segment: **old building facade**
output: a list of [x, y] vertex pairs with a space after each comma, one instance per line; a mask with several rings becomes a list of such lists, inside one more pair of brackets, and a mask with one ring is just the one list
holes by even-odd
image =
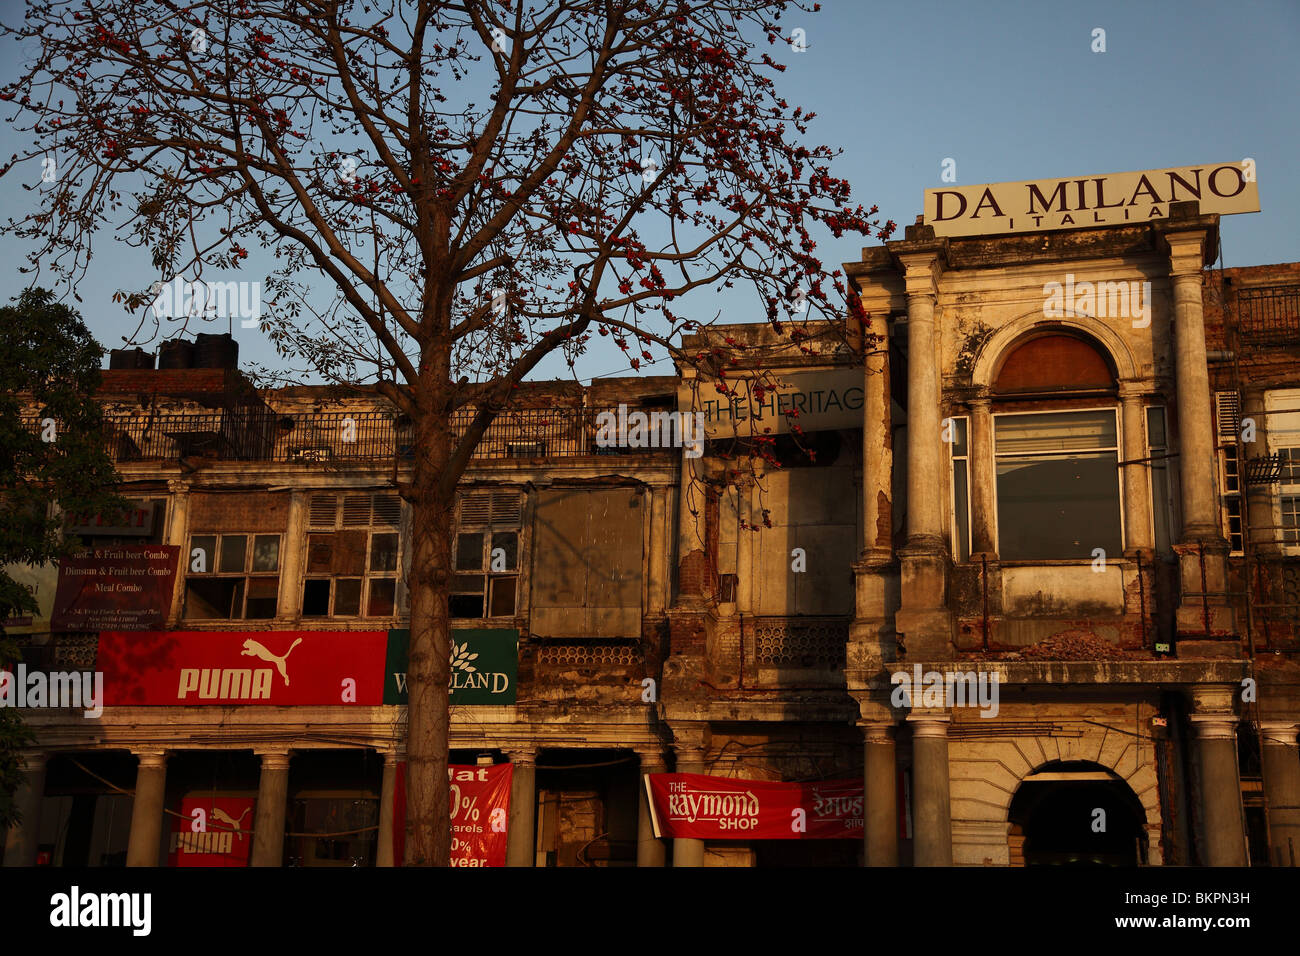
[[[456, 511], [452, 755], [457, 765], [512, 766], [505, 861], [511, 865], [1017, 865], [1060, 862], [1293, 866], [1300, 854], [1299, 484], [1290, 463], [1300, 444], [1300, 267], [1216, 270], [1219, 216], [1179, 202], [1157, 220], [1022, 234], [941, 236], [923, 222], [844, 267], [863, 318], [846, 336], [822, 326], [784, 337], [766, 325], [726, 326], [687, 343], [702, 354], [726, 341], [737, 365], [717, 381], [685, 365], [676, 376], [528, 387], [518, 409], [492, 426], [463, 481]], [[39, 735], [18, 800], [25, 822], [5, 835], [5, 864], [185, 865], [186, 855], [229, 865], [392, 865], [399, 831], [410, 513], [392, 481], [407, 465], [406, 425], [377, 399], [320, 388], [251, 392], [232, 368], [110, 369], [103, 392], [118, 469], [142, 517], [132, 525], [73, 515], [69, 526], [107, 567], [129, 567], [148, 544], [177, 558], [153, 617], [116, 604], [118, 630], [17, 623], [29, 667], [104, 671], [106, 707], [94, 719], [56, 709], [23, 714]], [[641, 779], [665, 772], [769, 783], [861, 780], [861, 837], [766, 839], [672, 835]], [[186, 835], [196, 806], [237, 822], [221, 849]]]

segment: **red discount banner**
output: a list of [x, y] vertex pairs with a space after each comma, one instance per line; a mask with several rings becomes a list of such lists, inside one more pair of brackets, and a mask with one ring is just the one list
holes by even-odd
[[859, 839], [863, 835], [864, 791], [861, 779], [789, 783], [756, 781], [695, 774], [645, 774], [655, 837], [721, 840], [756, 839]]
[[170, 844], [169, 865], [176, 867], [246, 867], [249, 863], [252, 839], [254, 799], [250, 797], [187, 797], [181, 801], [180, 817], [172, 817], [173, 825]]
[[[506, 860], [508, 818], [513, 765], [505, 763], [488, 766], [448, 765], [452, 839], [450, 865], [456, 867], [504, 867]], [[404, 856], [406, 821], [406, 762], [400, 762], [397, 767], [394, 807], [393, 838], [395, 864], [401, 866]]]

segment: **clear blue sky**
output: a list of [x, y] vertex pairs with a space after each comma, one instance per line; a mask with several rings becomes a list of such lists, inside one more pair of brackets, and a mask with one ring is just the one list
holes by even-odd
[[[1225, 265], [1238, 266], [1300, 260], [1300, 188], [1296, 182], [1300, 111], [1300, 0], [1250, 0], [1230, 4], [1192, 0], [1111, 0], [1020, 2], [1012, 0], [826, 0], [817, 15], [793, 15], [784, 26], [806, 30], [808, 50], [779, 56], [790, 68], [777, 80], [785, 98], [818, 113], [809, 139], [844, 148], [834, 172], [852, 182], [856, 199], [903, 226], [920, 214], [923, 189], [939, 186], [942, 161], [955, 159], [958, 184], [1024, 180], [1256, 159], [1262, 212], [1224, 217], [1221, 230]], [[149, 269], [145, 257], [102, 236], [92, 268], [80, 287], [82, 313], [104, 346], [115, 345], [136, 326], [109, 298], [128, 271]], [[279, 361], [259, 331], [235, 328], [243, 359], [274, 365]], [[0, 220], [24, 208], [29, 196], [9, 176], [0, 181]], [[752, 296], [718, 300], [724, 322], [756, 321]], [[622, 372], [622, 357], [612, 348], [589, 356], [582, 376]], [[862, 241], [826, 239], [818, 252], [836, 263], [858, 259]], [[7, 300], [25, 286], [25, 278], [10, 270], [0, 282], [0, 298]], [[15, 268], [21, 250], [13, 239], [0, 236], [0, 260]], [[19, 147], [8, 125], [0, 128], [0, 148], [6, 156]], [[5, 22], [16, 22], [23, 5], [15, 0], [0, 0]], [[1105, 29], [1106, 53], [1092, 53], [1092, 31]], [[541, 378], [561, 374], [559, 364], [550, 364]], [[671, 372], [669, 363], [658, 362], [652, 371]], [[259, 278], [261, 274], [247, 269], [239, 278]]]

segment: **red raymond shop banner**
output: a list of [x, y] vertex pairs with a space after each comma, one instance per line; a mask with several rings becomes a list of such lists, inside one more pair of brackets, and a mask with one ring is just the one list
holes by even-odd
[[[513, 764], [504, 763], [487, 766], [448, 765], [452, 837], [450, 865], [454, 867], [504, 867], [506, 862], [509, 807]], [[404, 859], [406, 820], [406, 761], [398, 762], [394, 797], [393, 842], [395, 865], [402, 866]]]
[[861, 839], [863, 832], [864, 792], [862, 779], [853, 779], [791, 783], [758, 781], [693, 774], [645, 774], [655, 835], [659, 838], [688, 838], [714, 840], [772, 839]]
[[387, 631], [284, 631], [228, 631], [104, 632], [99, 636], [97, 666], [104, 676], [104, 702], [107, 706], [298, 705], [381, 705], [383, 700], [383, 668], [387, 643]]
[[245, 867], [249, 865], [251, 850], [255, 800], [250, 797], [205, 797], [184, 797], [180, 809], [181, 817], [169, 817], [173, 822], [168, 865], [176, 867]]
[[149, 629], [161, 626], [170, 610], [180, 548], [176, 546], [158, 545], [123, 545], [78, 551], [61, 560], [50, 625], [53, 630], [80, 631], [101, 631], [107, 629]]

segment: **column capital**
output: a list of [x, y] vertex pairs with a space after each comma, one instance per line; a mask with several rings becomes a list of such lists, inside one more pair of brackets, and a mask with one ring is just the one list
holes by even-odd
[[1297, 740], [1297, 736], [1300, 732], [1300, 722], [1280, 720], [1282, 721], [1262, 721], [1260, 725], [1261, 734], [1265, 745], [1283, 746], [1297, 748], [1300, 744]]
[[42, 750], [24, 750], [19, 753], [22, 764], [20, 770], [25, 773], [37, 773], [45, 769], [48, 760], [52, 755]]
[[1143, 380], [1134, 379], [1130, 380], [1120, 380], [1118, 384], [1119, 396], [1122, 402], [1136, 402], [1143, 399], [1149, 390], [1149, 384]]
[[1205, 740], [1222, 739], [1235, 741], [1236, 735], [1237, 717], [1232, 714], [1192, 714], [1188, 718], [1198, 738]]
[[293, 750], [284, 749], [280, 750], [256, 750], [255, 752], [260, 758], [262, 771], [273, 770], [288, 770], [293, 754]]
[[507, 756], [512, 764], [520, 765], [535, 766], [538, 750], [536, 747], [518, 747], [516, 748], [502, 748], [502, 752]]
[[946, 738], [948, 734], [948, 727], [951, 721], [951, 713], [939, 711], [914, 711], [905, 718], [912, 726], [913, 738]]
[[919, 295], [937, 296], [939, 279], [943, 273], [943, 262], [938, 248], [899, 254], [898, 259], [904, 270], [905, 292], [909, 299]]
[[991, 409], [992, 399], [989, 389], [982, 385], [974, 394], [967, 398], [966, 404], [973, 410], [987, 411]]
[[394, 749], [381, 751], [385, 767], [394, 766], [405, 760], [406, 756], [405, 752]]
[[894, 742], [896, 729], [895, 723], [891, 721], [886, 722], [872, 721], [859, 721], [858, 726], [863, 735], [864, 744], [882, 744]]
[[1223, 718], [1236, 721], [1235, 704], [1240, 685], [1234, 684], [1206, 684], [1192, 687], [1189, 694], [1193, 714]]
[[175, 479], [169, 479], [167, 485], [169, 493], [173, 495], [181, 495], [188, 494], [191, 489], [191, 482], [187, 480]]
[[139, 762], [139, 769], [152, 768], [165, 768], [167, 759], [169, 755], [169, 751], [159, 748], [146, 748], [140, 749], [132, 748], [131, 753], [137, 757]]
[[641, 773], [662, 773], [666, 771], [667, 765], [666, 756], [660, 751], [637, 751]]

